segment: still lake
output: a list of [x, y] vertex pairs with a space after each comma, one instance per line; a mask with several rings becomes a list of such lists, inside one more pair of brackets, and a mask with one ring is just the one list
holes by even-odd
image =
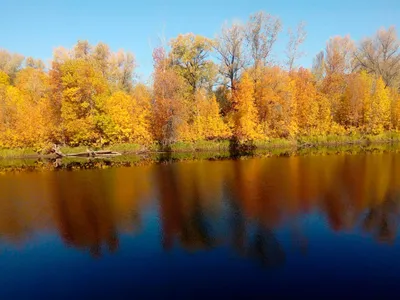
[[100, 170], [54, 171], [7, 173], [0, 176], [0, 299], [60, 299], [177, 298], [181, 299], [214, 298], [320, 297], [325, 298], [341, 297], [388, 298], [400, 292], [400, 248], [398, 228], [400, 217], [400, 153], [252, 158], [237, 160], [181, 162]]

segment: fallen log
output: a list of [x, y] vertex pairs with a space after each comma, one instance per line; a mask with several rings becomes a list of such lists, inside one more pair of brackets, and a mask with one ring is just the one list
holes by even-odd
[[116, 156], [121, 155], [121, 153], [108, 150], [102, 150], [100, 151], [91, 151], [75, 153], [68, 154], [64, 154], [64, 156], [69, 157], [92, 157], [111, 156]]
[[61, 151], [59, 146], [55, 144], [54, 143], [52, 150], [51, 148], [51, 152], [53, 152], [56, 156], [57, 158], [61, 158], [65, 156]]
[[66, 154], [62, 153], [59, 147], [60, 146], [54, 145], [52, 151], [58, 158], [67, 157], [102, 157], [117, 156], [121, 155], [121, 153], [109, 150], [106, 150], [92, 151], [88, 149], [87, 148], [86, 152], [82, 152]]

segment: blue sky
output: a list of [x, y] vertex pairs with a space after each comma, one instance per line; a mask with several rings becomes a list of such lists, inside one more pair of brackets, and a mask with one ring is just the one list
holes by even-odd
[[92, 45], [100, 41], [107, 43], [113, 50], [124, 49], [134, 53], [138, 64], [137, 73], [145, 80], [152, 71], [152, 48], [159, 44], [159, 38], [163, 36], [168, 39], [182, 33], [192, 32], [214, 38], [224, 21], [240, 20], [245, 22], [250, 14], [262, 10], [280, 17], [285, 27], [275, 51], [276, 59], [281, 58], [286, 40], [286, 31], [289, 26], [294, 27], [300, 21], [305, 21], [308, 37], [303, 46], [306, 55], [299, 63], [305, 67], [309, 67], [315, 54], [324, 47], [329, 36], [349, 34], [355, 40], [371, 35], [380, 27], [394, 25], [400, 30], [400, 0], [344, 0], [328, 1], [318, 0], [293, 1], [277, 0], [273, 1], [263, 0], [222, 1], [214, 0], [192, 1], [165, 0], [125, 1], [78, 0], [70, 1], [44, 1], [0, 0], [1, 15], [0, 22], [0, 48], [50, 61], [53, 49], [58, 46], [70, 48], [80, 39], [87, 39]]

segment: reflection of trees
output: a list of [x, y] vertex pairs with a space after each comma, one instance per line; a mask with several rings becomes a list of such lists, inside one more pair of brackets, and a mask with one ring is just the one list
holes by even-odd
[[306, 254], [308, 250], [308, 246], [309, 242], [307, 237], [306, 237], [302, 231], [301, 227], [297, 222], [295, 219], [291, 226], [291, 229], [290, 229], [293, 242], [293, 247], [301, 253]]
[[[123, 231], [140, 230], [142, 208], [155, 194], [158, 198], [163, 248], [169, 249], [177, 245], [190, 250], [207, 249], [224, 243], [230, 245], [238, 254], [257, 260], [266, 266], [282, 265], [286, 259], [283, 249], [274, 235], [279, 225], [289, 223], [295, 248], [305, 250], [309, 241], [302, 232], [301, 222], [295, 223], [305, 215], [318, 211], [333, 231], [358, 230], [360, 223], [364, 230], [380, 241], [393, 241], [396, 236], [400, 214], [400, 160], [398, 155], [381, 155], [295, 157], [206, 162], [188, 162], [106, 170], [22, 174], [17, 177], [8, 176], [0, 177], [0, 237], [7, 242], [17, 243], [25, 240], [40, 230], [57, 230], [67, 244], [90, 251], [94, 255], [100, 255], [104, 247], [114, 252], [118, 247], [118, 235]], [[310, 236], [310, 243], [314, 242]]]
[[61, 235], [65, 242], [69, 245], [81, 248], [87, 248], [93, 256], [100, 256], [102, 243], [106, 245], [110, 251], [115, 251], [118, 246], [118, 240], [115, 222], [113, 214], [112, 200], [106, 179], [98, 172], [83, 172], [72, 177], [67, 180], [55, 180], [54, 192], [56, 193], [54, 200], [55, 212], [57, 221]]
[[237, 202], [233, 200], [230, 204], [229, 219], [229, 225], [231, 229], [233, 247], [241, 254], [245, 254], [245, 250], [246, 228], [246, 220], [240, 207]]
[[[214, 238], [207, 222], [207, 212], [204, 208], [204, 200], [199, 192], [198, 182], [189, 174], [182, 174], [174, 168], [175, 166], [162, 166], [158, 169], [157, 176], [159, 185], [162, 226], [162, 243], [165, 249], [171, 248], [175, 237], [179, 238], [182, 245], [189, 249], [208, 248], [214, 244]], [[181, 174], [185, 177], [184, 182], [182, 182]]]
[[47, 187], [46, 181], [48, 178], [45, 173], [38, 176], [33, 176], [27, 173], [25, 174], [0, 176], [0, 240], [4, 240], [5, 242], [20, 245], [35, 234], [35, 232], [45, 230], [49, 228], [53, 222], [52, 216], [49, 212], [51, 207], [49, 202], [51, 194]]
[[[251, 234], [250, 224], [243, 208], [243, 203], [248, 200], [244, 193], [240, 196], [236, 189], [243, 187], [239, 181], [233, 189], [230, 184], [225, 191], [231, 199], [226, 217], [229, 223], [227, 227], [228, 231], [218, 232], [218, 228], [213, 231], [212, 220], [212, 215], [217, 208], [211, 208], [216, 201], [222, 203], [222, 185], [228, 182], [220, 181], [216, 185], [211, 171], [206, 167], [195, 165], [188, 166], [178, 164], [161, 166], [157, 170], [157, 179], [159, 192], [162, 226], [162, 245], [167, 249], [171, 248], [175, 240], [183, 247], [190, 250], [209, 248], [217, 245], [217, 241], [222, 241], [228, 238], [232, 240], [233, 246], [243, 256], [256, 260], [269, 267], [281, 265], [286, 258], [282, 248], [271, 230], [263, 225], [259, 224], [255, 233]], [[221, 196], [210, 202], [209, 198], [219, 194]], [[224, 178], [225, 173], [217, 174], [217, 178]], [[226, 216], [217, 215], [218, 222]], [[230, 171], [224, 168], [224, 172]], [[247, 184], [244, 180], [242, 184]]]
[[202, 210], [201, 206], [195, 203], [193, 209], [193, 210], [185, 221], [181, 236], [182, 240], [182, 244], [189, 248], [193, 247], [196, 248], [209, 248], [213, 246], [215, 238], [212, 235], [212, 233], [207, 223], [204, 213]]
[[399, 223], [400, 215], [400, 203], [399, 198], [400, 194], [395, 195], [388, 195], [385, 201], [377, 206], [368, 209], [367, 213], [363, 221], [363, 226], [364, 230], [370, 233], [377, 239], [384, 242], [394, 242], [396, 235]]
[[275, 236], [271, 230], [267, 228], [259, 227], [257, 230], [253, 240], [251, 242], [249, 252], [249, 256], [256, 259], [258, 261], [265, 267], [277, 267], [282, 265], [285, 261], [285, 254], [281, 246]]
[[257, 161], [249, 161], [245, 163], [236, 161], [229, 172], [231, 185], [230, 184], [229, 195], [231, 199], [230, 204], [231, 221], [233, 244], [238, 253], [244, 256], [254, 260], [266, 267], [275, 267], [283, 264], [285, 260], [285, 254], [274, 234], [271, 228], [278, 219], [280, 209], [271, 200], [268, 189], [263, 180], [259, 178], [261, 170], [257, 167]]
[[141, 206], [151, 197], [149, 177], [152, 173], [147, 171], [149, 167], [139, 168], [125, 168], [102, 171], [94, 171], [27, 173], [16, 176], [12, 175], [0, 178], [0, 238], [4, 238], [6, 242], [16, 244], [26, 241], [38, 231], [52, 231], [57, 230], [64, 242], [70, 246], [86, 249], [95, 256], [101, 255], [103, 246], [111, 252], [117, 251], [118, 245], [118, 232], [125, 231], [131, 232], [140, 227]]
[[173, 173], [173, 169], [165, 166], [160, 166], [157, 170], [156, 176], [156, 181], [158, 184], [159, 195], [162, 232], [162, 243], [164, 248], [168, 249], [173, 246], [174, 235], [178, 233], [182, 225], [182, 216], [180, 200], [178, 196], [178, 182], [175, 182], [175, 177]]
[[140, 202], [150, 197], [149, 186], [149, 172], [143, 174], [143, 170], [147, 170], [148, 166], [129, 169], [114, 169], [106, 171], [97, 171], [61, 172], [53, 173], [54, 177], [52, 181], [53, 198], [52, 198], [56, 222], [63, 240], [69, 245], [80, 248], [88, 249], [93, 256], [100, 256], [104, 245], [111, 252], [117, 251], [119, 243], [118, 232], [122, 230], [133, 231], [140, 226]]

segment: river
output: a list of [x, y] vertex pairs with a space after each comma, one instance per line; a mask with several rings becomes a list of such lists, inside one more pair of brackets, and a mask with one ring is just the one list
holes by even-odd
[[400, 247], [398, 230], [400, 217], [400, 153], [278, 157], [212, 161], [192, 161], [90, 170], [69, 170], [8, 173], [0, 175], [0, 299], [61, 299], [176, 298], [183, 299], [229, 297], [276, 297], [342, 297], [387, 298], [400, 292]]

